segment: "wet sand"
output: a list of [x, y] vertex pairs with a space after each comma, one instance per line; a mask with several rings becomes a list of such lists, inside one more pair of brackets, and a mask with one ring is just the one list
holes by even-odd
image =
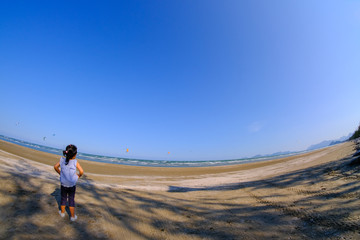
[[310, 239], [314, 238], [327, 239], [360, 239], [360, 170], [358, 165], [350, 166], [349, 163], [354, 160], [355, 142], [349, 142], [297, 156], [263, 162], [230, 166], [195, 168], [166, 168], [138, 167], [99, 163], [78, 159], [86, 173], [77, 183], [76, 202], [77, 222], [70, 222], [68, 212], [63, 220], [57, 212], [60, 199], [59, 177], [52, 167], [61, 157], [0, 141], [0, 187], [0, 239], [139, 239]]

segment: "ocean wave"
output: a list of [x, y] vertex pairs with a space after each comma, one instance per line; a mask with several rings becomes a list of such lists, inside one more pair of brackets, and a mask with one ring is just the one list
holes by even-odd
[[[81, 159], [98, 162], [135, 166], [156, 167], [198, 167], [219, 166], [234, 165], [254, 162], [270, 160], [277, 158], [281, 158], [291, 156], [305, 152], [304, 150], [303, 152], [299, 152], [282, 155], [274, 156], [263, 156], [256, 158], [246, 158], [225, 160], [193, 161], [180, 161], [158, 160], [151, 160], [137, 159], [117, 157], [104, 156], [85, 153], [78, 153], [78, 158]], [[0, 139], [23, 146], [37, 150], [45, 152], [58, 154], [62, 154], [62, 150], [59, 149], [41, 145], [24, 141], [1, 135], [0, 134]]]

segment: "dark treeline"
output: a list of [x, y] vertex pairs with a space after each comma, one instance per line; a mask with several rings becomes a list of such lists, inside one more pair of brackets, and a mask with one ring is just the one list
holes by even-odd
[[354, 133], [349, 139], [349, 140], [353, 140], [359, 138], [360, 136], [360, 123], [357, 129]]

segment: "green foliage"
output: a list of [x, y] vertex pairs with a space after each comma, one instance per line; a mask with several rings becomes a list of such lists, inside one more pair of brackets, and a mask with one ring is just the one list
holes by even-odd
[[359, 138], [360, 136], [360, 124], [358, 128], [354, 133], [349, 139], [349, 140], [353, 140]]

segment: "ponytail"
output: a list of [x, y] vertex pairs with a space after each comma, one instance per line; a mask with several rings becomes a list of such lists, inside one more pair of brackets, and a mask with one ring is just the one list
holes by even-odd
[[67, 157], [66, 158], [66, 160], [65, 164], [66, 166], [69, 162], [69, 160], [73, 158], [77, 153], [77, 147], [74, 145], [71, 144], [66, 147], [66, 150], [63, 151], [63, 156]]

